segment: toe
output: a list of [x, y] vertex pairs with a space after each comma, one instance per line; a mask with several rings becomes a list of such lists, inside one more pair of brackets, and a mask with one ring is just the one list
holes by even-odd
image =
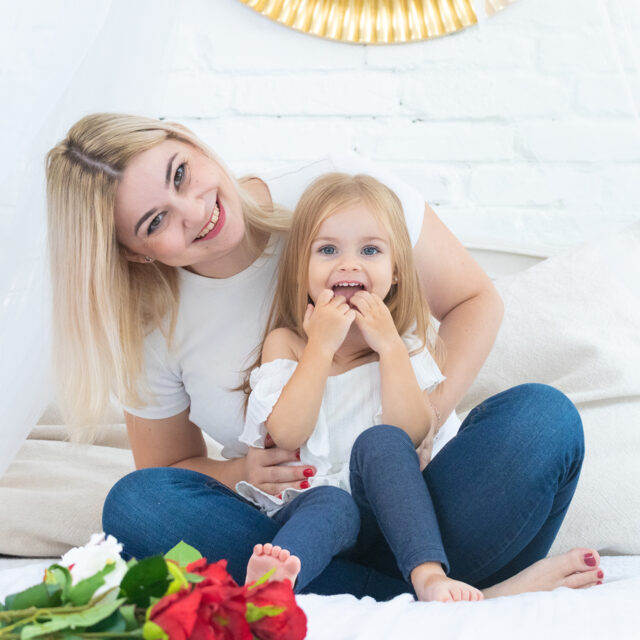
[[583, 588], [595, 585], [598, 581], [599, 570], [595, 568], [594, 570], [578, 572], [568, 576], [562, 581], [562, 585], [571, 588]]
[[273, 546], [271, 543], [267, 543], [263, 545], [263, 553], [269, 555], [272, 553]]
[[271, 553], [274, 557], [278, 557], [282, 550], [282, 548], [281, 547], [276, 545], [277, 546], [273, 546]]
[[253, 551], [254, 555], [261, 555], [263, 552], [263, 545], [261, 544], [256, 544], [254, 547]]
[[285, 561], [291, 556], [290, 551], [286, 549], [282, 549], [279, 554], [279, 559], [284, 562]]

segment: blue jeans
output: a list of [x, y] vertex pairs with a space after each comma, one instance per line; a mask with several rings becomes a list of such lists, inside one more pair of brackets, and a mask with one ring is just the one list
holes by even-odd
[[296, 580], [295, 591], [302, 592], [307, 585], [322, 572], [335, 556], [345, 552], [355, 545], [360, 528], [360, 516], [355, 501], [347, 491], [331, 486], [320, 486], [311, 488], [297, 496], [274, 515], [272, 519], [280, 528], [270, 542], [287, 550], [301, 559], [301, 570]]
[[[584, 441], [580, 417], [572, 403], [562, 393], [546, 385], [528, 384], [510, 389], [483, 402], [467, 416], [457, 436], [444, 447], [423, 472], [433, 503], [450, 568], [449, 576], [482, 588], [498, 583], [546, 556], [565, 515], [576, 487], [584, 453]], [[211, 561], [226, 557], [229, 571], [238, 582], [244, 582], [246, 566], [255, 544], [273, 540], [281, 527], [227, 487], [208, 476], [176, 467], [137, 470], [121, 479], [108, 494], [103, 511], [103, 529], [121, 540], [127, 553], [138, 558], [164, 552], [182, 540], [197, 548]], [[336, 558], [303, 591], [322, 594], [350, 593], [358, 597], [368, 595], [382, 601], [410, 590], [383, 535], [378, 535], [364, 554], [356, 546], [351, 552]]]

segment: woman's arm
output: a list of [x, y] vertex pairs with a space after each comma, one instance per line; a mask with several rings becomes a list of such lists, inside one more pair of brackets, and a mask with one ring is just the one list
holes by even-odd
[[304, 467], [296, 466], [278, 466], [284, 462], [292, 462], [297, 460], [295, 453], [276, 447], [265, 449], [250, 448], [246, 457], [224, 461], [208, 459], [206, 446], [200, 428], [188, 420], [189, 408], [179, 414], [165, 419], [148, 419], [137, 417], [125, 412], [125, 419], [136, 468], [161, 467], [177, 467], [193, 470], [210, 476], [234, 490], [237, 481], [245, 480], [267, 492], [276, 495], [288, 487], [298, 487], [299, 483], [307, 479], [303, 472]]
[[432, 313], [440, 322], [439, 334], [446, 347], [446, 358], [442, 373], [448, 378], [431, 394], [430, 399], [440, 412], [442, 424], [455, 408], [471, 385], [491, 350], [503, 317], [503, 306], [501, 298], [487, 275], [427, 204], [420, 236], [414, 248], [414, 256], [424, 291]]

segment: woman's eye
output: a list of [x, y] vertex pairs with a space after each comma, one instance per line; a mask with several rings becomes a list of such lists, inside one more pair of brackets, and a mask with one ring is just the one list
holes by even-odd
[[186, 167], [185, 169], [185, 163], [181, 163], [176, 169], [174, 176], [174, 185], [178, 190], [184, 179]]
[[331, 246], [324, 246], [319, 249], [319, 253], [326, 255], [333, 255], [335, 252], [335, 247]]
[[162, 212], [154, 217], [147, 228], [147, 235], [149, 235], [155, 231], [158, 228], [162, 221], [166, 212]]
[[379, 253], [379, 249], [377, 247], [373, 246], [366, 246], [368, 247], [364, 247], [362, 251], [364, 255], [374, 255], [378, 253]]

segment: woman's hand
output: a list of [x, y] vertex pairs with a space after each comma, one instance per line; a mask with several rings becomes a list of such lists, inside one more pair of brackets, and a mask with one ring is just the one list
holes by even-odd
[[365, 340], [371, 349], [379, 353], [397, 346], [402, 342], [395, 325], [389, 309], [378, 295], [365, 291], [359, 291], [350, 298], [350, 302], [357, 310], [355, 321]]
[[350, 308], [343, 296], [335, 296], [333, 290], [325, 289], [319, 295], [314, 306], [309, 303], [303, 322], [303, 327], [310, 343], [317, 343], [325, 349], [330, 350], [332, 356], [343, 343], [356, 316], [355, 311]]
[[[308, 488], [308, 479], [315, 474], [316, 470], [314, 466], [298, 464], [291, 466], [282, 463], [296, 463], [299, 459], [299, 452], [292, 452], [275, 446], [271, 437], [267, 435], [264, 449], [249, 447], [245, 460], [245, 480], [263, 491], [272, 495], [279, 495], [285, 488]], [[300, 486], [306, 482], [305, 486]]]

